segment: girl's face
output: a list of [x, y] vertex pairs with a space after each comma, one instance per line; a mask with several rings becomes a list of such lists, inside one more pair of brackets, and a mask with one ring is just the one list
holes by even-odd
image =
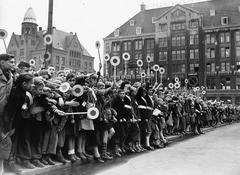
[[72, 87], [75, 85], [76, 79], [75, 78], [71, 78], [66, 81], [70, 84], [71, 88]]

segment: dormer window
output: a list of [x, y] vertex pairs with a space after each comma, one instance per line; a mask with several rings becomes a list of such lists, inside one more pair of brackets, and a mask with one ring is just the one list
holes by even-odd
[[135, 22], [133, 19], [131, 20], [130, 21], [130, 26], [134, 26]]
[[141, 27], [136, 27], [136, 34], [139, 35], [141, 34]]
[[156, 17], [152, 17], [152, 23], [155, 23]]
[[119, 37], [119, 29], [116, 29], [114, 32], [114, 37]]
[[211, 9], [210, 12], [210, 16], [215, 16], [216, 12], [215, 13], [215, 9]]
[[228, 25], [229, 19], [228, 17], [221, 17], [221, 24], [224, 25]]

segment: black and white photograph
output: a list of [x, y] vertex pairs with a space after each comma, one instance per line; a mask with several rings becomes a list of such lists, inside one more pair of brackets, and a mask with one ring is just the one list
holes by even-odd
[[0, 0], [0, 175], [240, 175], [240, 0], [41, 0]]

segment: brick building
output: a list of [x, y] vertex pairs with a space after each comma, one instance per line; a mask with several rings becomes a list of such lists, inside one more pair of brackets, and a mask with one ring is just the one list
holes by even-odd
[[[94, 72], [94, 59], [83, 46], [80, 42], [78, 38], [76, 32], [74, 35], [72, 32], [68, 33], [57, 29], [53, 26], [52, 35], [53, 41], [52, 45], [53, 45], [51, 64], [55, 66], [56, 71], [66, 69], [71, 69], [79, 72], [90, 73]], [[34, 59], [36, 63], [35, 65], [37, 70], [39, 69], [43, 62], [43, 56], [45, 52], [46, 48], [43, 38], [45, 32], [42, 27], [38, 27], [36, 16], [32, 8], [29, 8], [26, 12], [23, 20], [22, 25], [21, 35], [16, 35], [18, 34], [13, 33], [10, 39], [7, 50], [9, 54], [10, 53], [16, 56], [17, 63], [23, 60], [28, 62], [30, 59]]]
[[[119, 56], [121, 61], [117, 69], [119, 79], [127, 67], [127, 78], [139, 79], [139, 69], [136, 64], [137, 59], [142, 59], [144, 63], [142, 70], [147, 72], [146, 56], [151, 56], [150, 67], [156, 64], [165, 68], [166, 72], [163, 75], [163, 82], [165, 86], [176, 77], [179, 77], [183, 84], [184, 80], [189, 78], [189, 76], [194, 76], [198, 78], [199, 86], [204, 86], [210, 89], [221, 89], [229, 92], [225, 95], [224, 99], [230, 99], [235, 102], [240, 101], [240, 97], [235, 97], [237, 90], [240, 89], [240, 0], [213, 0], [209, 1], [172, 6], [146, 10], [146, 4], [141, 4], [141, 11], [134, 16], [106, 37], [104, 39], [104, 53], [108, 53], [111, 56]], [[105, 75], [113, 76], [113, 69], [109, 62], [105, 62], [104, 66]], [[126, 52], [132, 55], [126, 67], [121, 55]], [[212, 91], [207, 94], [211, 98], [222, 98], [223, 90], [217, 94]], [[228, 95], [232, 89], [235, 89], [233, 94]]]

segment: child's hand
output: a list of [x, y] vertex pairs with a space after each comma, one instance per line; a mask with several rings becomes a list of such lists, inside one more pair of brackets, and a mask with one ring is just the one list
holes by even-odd
[[65, 116], [66, 115], [65, 112], [62, 111], [57, 109], [58, 110], [53, 111], [56, 113], [60, 116]]

